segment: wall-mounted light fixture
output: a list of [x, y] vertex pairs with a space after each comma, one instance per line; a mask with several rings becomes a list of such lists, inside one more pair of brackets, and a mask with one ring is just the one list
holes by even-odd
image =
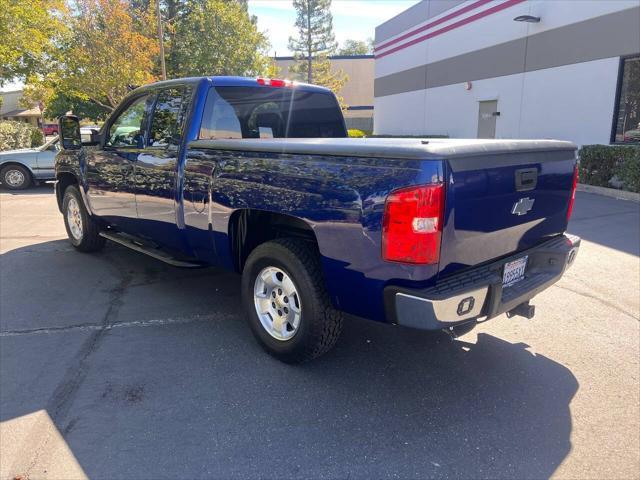
[[514, 21], [532, 23], [539, 23], [542, 17], [538, 17], [530, 15], [521, 15], [519, 16], [518, 16], [513, 19]]

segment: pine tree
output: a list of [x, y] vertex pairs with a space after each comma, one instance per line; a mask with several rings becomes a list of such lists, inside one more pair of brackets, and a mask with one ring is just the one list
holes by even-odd
[[329, 56], [335, 52], [337, 45], [333, 32], [332, 17], [330, 12], [331, 0], [294, 0], [293, 3], [297, 13], [295, 25], [298, 30], [298, 38], [289, 37], [289, 48], [294, 52], [295, 62], [288, 70], [297, 79], [327, 87], [335, 93], [343, 110], [347, 107], [339, 93], [343, 86], [348, 80], [348, 76], [341, 70], [337, 70], [332, 68]]
[[[334, 53], [337, 47], [333, 32], [332, 17], [330, 10], [332, 0], [294, 0], [293, 5], [297, 12], [295, 26], [298, 30], [298, 38], [289, 37], [289, 48], [294, 54], [296, 58], [296, 65], [294, 70], [299, 73], [305, 72], [307, 83], [312, 83], [314, 79], [314, 69], [313, 65], [315, 57], [325, 57]], [[302, 67], [299, 63], [306, 63], [306, 67]]]

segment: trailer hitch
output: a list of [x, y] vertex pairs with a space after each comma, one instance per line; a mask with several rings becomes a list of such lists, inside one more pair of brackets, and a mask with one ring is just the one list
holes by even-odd
[[511, 318], [515, 316], [520, 316], [524, 317], [528, 319], [532, 319], [535, 314], [535, 306], [529, 304], [529, 300], [520, 304], [511, 310], [506, 312], [507, 317]]

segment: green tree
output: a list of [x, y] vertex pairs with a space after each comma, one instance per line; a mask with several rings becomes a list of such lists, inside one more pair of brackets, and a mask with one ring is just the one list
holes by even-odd
[[267, 56], [268, 41], [265, 35], [259, 31], [249, 15], [244, 5], [237, 1], [213, 0], [189, 0], [184, 6], [186, 14], [177, 16], [172, 28], [167, 69], [169, 77], [196, 75], [232, 75], [251, 76], [265, 73], [269, 69], [270, 62]]
[[61, 19], [66, 7], [64, 0], [0, 0], [0, 85], [15, 79], [23, 79], [27, 76], [44, 69], [51, 56], [55, 55], [56, 51], [55, 39], [65, 31], [65, 26]]
[[309, 84], [314, 82], [314, 63], [321, 61], [335, 52], [337, 45], [333, 31], [331, 8], [331, 0], [293, 0], [293, 5], [297, 13], [295, 24], [298, 32], [297, 38], [289, 37], [289, 48], [294, 54], [296, 58], [296, 63], [290, 70], [299, 76], [306, 75], [306, 80]]
[[27, 81], [26, 96], [34, 100], [42, 100], [46, 105], [51, 98], [72, 99], [74, 104], [79, 105], [79, 101], [91, 103], [107, 111], [112, 111], [133, 86], [139, 86], [155, 80], [153, 70], [158, 54], [158, 44], [154, 34], [154, 22], [152, 9], [140, 10], [133, 7], [126, 0], [73, 0], [74, 8], [64, 20], [69, 27], [69, 34], [59, 40], [60, 60], [50, 66], [43, 74], [31, 76]]
[[338, 55], [346, 55], [350, 56], [371, 54], [373, 52], [371, 40], [366, 41], [347, 39], [342, 47], [338, 51]]
[[[348, 106], [341, 95], [341, 91], [349, 78], [342, 69], [334, 68], [329, 57], [325, 55], [321, 55], [314, 58], [313, 65], [313, 78], [314, 84], [329, 88], [335, 94], [342, 109], [346, 110]], [[299, 64], [302, 67], [300, 71], [303, 78], [305, 77], [307, 63], [303, 62]]]
[[70, 110], [75, 115], [82, 119], [89, 119], [95, 121], [104, 120], [108, 117], [110, 110], [106, 108], [99, 106], [92, 102], [81, 98], [54, 92], [47, 102], [43, 113], [45, 117], [53, 119], [65, 114]]

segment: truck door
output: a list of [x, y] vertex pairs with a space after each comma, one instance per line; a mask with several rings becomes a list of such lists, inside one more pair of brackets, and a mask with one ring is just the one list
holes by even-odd
[[170, 248], [181, 249], [179, 231], [176, 225], [176, 208], [177, 204], [176, 189], [180, 147], [185, 119], [191, 98], [192, 86], [181, 86], [163, 89], [158, 91], [150, 119], [149, 135], [144, 149], [138, 157], [135, 166], [135, 192], [138, 216], [137, 234]]
[[134, 172], [135, 161], [143, 150], [146, 136], [146, 118], [152, 96], [148, 94], [131, 99], [108, 125], [107, 136], [103, 147], [96, 149], [86, 149], [88, 196], [91, 209], [94, 214], [125, 232], [132, 233], [136, 228], [137, 214], [135, 197]]

